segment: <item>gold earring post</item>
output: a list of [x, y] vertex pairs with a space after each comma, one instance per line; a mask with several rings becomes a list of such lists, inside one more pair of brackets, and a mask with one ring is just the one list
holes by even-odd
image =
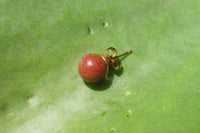
[[112, 58], [117, 58], [127, 54], [132, 53], [132, 50], [130, 50], [120, 55], [115, 56]]

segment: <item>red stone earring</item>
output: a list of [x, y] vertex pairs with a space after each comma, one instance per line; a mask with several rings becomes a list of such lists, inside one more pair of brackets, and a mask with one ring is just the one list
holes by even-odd
[[[128, 54], [132, 52], [132, 50], [126, 52], [120, 55], [117, 55], [117, 51], [115, 48], [111, 47], [104, 51], [103, 55], [100, 55], [92, 53], [86, 55], [81, 58], [78, 65], [78, 69], [79, 73], [83, 80], [87, 81], [88, 82], [96, 82], [100, 80], [105, 77], [107, 79], [109, 78], [107, 77], [110, 67], [112, 68], [110, 69], [116, 70], [120, 69], [122, 66], [121, 61], [117, 58], [127, 54]], [[111, 55], [109, 55], [109, 50], [111, 50], [113, 54]]]

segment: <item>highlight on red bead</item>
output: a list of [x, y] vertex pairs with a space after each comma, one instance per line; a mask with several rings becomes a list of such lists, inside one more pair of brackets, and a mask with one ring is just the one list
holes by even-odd
[[88, 82], [96, 82], [100, 80], [105, 77], [106, 71], [107, 71], [106, 67], [107, 69], [107, 64], [103, 56], [96, 54], [91, 53], [89, 54], [88, 54], [82, 57], [79, 62], [78, 67], [78, 71], [83, 80], [87, 81]]

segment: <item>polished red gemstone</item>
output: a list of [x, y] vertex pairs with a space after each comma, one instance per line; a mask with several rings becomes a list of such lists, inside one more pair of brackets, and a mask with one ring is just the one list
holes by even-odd
[[101, 55], [95, 54], [88, 54], [81, 58], [81, 60], [79, 62], [78, 66], [78, 70], [80, 75], [85, 81], [90, 82], [94, 82], [98, 81], [104, 77], [106, 72], [106, 67], [107, 65], [105, 59]]

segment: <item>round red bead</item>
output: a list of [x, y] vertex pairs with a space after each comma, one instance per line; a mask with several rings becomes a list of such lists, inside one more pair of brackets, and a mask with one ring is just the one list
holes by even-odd
[[104, 77], [106, 72], [106, 67], [107, 65], [105, 59], [101, 55], [95, 54], [89, 53], [91, 54], [88, 54], [82, 57], [80, 61], [79, 60], [78, 69], [80, 75], [85, 81], [90, 82], [94, 82], [98, 81]]

